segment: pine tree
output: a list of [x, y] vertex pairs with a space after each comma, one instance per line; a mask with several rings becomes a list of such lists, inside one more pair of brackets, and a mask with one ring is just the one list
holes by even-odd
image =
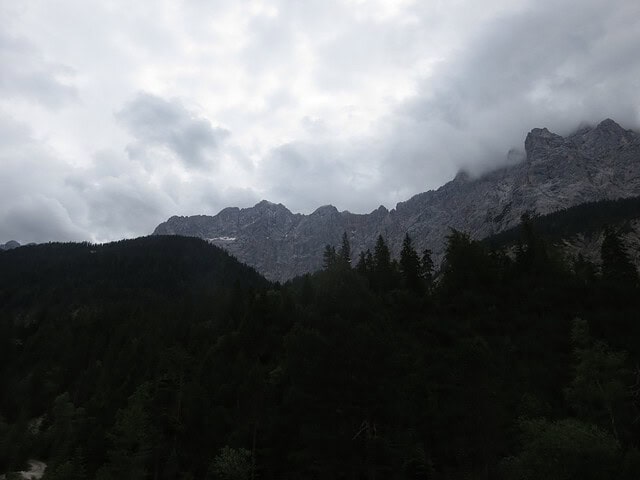
[[626, 366], [627, 353], [622, 351], [614, 351], [604, 342], [592, 340], [587, 322], [579, 318], [574, 320], [571, 338], [577, 363], [575, 367], [575, 377], [565, 392], [567, 399], [582, 420], [589, 421], [609, 431], [618, 439], [619, 435], [620, 412], [624, 411], [629, 394], [627, 387], [630, 380], [630, 373]]
[[425, 249], [422, 256], [420, 267], [422, 268], [420, 273], [425, 285], [426, 290], [428, 291], [431, 289], [433, 282], [434, 264], [431, 255], [432, 253], [430, 249]]
[[112, 478], [125, 479], [134, 479], [145, 478], [149, 472], [148, 468], [152, 456], [156, 435], [149, 406], [152, 400], [152, 386], [150, 382], [145, 382], [137, 388], [134, 394], [130, 396], [126, 407], [119, 410], [116, 417], [116, 422], [109, 436], [113, 444], [113, 448], [108, 453], [109, 461], [98, 473], [99, 480]]
[[407, 232], [405, 237], [400, 255], [400, 270], [405, 288], [419, 293], [422, 289], [422, 284], [420, 276], [420, 259], [412, 244], [412, 240]]
[[521, 216], [521, 234], [522, 240], [518, 247], [516, 254], [516, 261], [523, 271], [527, 272], [544, 270], [549, 265], [549, 256], [546, 244], [534, 229], [533, 220], [530, 214], [526, 213]]
[[573, 271], [577, 280], [582, 284], [587, 285], [592, 283], [596, 277], [597, 270], [595, 265], [587, 259], [580, 253], [579, 253], [575, 260], [573, 264]]
[[337, 256], [336, 251], [334, 246], [327, 244], [323, 253], [323, 267], [326, 271], [331, 268], [335, 265], [337, 260]]
[[375, 287], [379, 291], [386, 291], [391, 288], [392, 280], [392, 269], [390, 251], [383, 238], [382, 235], [379, 235], [374, 249], [373, 258], [373, 274]]
[[383, 235], [379, 235], [376, 242], [373, 255], [374, 269], [379, 272], [385, 272], [389, 270], [391, 261], [390, 253], [389, 249], [382, 236]]
[[366, 261], [366, 257], [365, 252], [360, 252], [356, 266], [356, 271], [362, 275], [367, 275], [368, 271]]
[[338, 252], [338, 258], [344, 265], [349, 266], [351, 265], [351, 249], [349, 240], [346, 231], [343, 233], [341, 246]]
[[611, 283], [622, 284], [629, 286], [635, 286], [638, 282], [638, 274], [636, 268], [631, 262], [620, 237], [612, 228], [607, 227], [604, 232], [604, 239], [601, 248], [602, 270], [602, 276], [604, 280]]

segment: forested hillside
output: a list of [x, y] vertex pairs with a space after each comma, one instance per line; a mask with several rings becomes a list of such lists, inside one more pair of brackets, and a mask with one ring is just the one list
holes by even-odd
[[155, 237], [104, 245], [52, 244], [0, 251], [0, 472], [21, 470], [30, 457], [47, 462], [46, 479], [383, 479], [640, 479], [640, 287], [637, 274], [615, 230], [607, 229], [600, 268], [580, 258], [564, 262], [529, 221], [522, 228], [515, 259], [451, 230], [441, 271], [434, 272], [429, 252], [416, 252], [407, 235], [400, 258], [393, 260], [382, 236], [373, 250], [352, 259], [348, 238], [324, 250], [324, 270], [281, 285], [269, 283], [219, 249], [193, 238]]
[[[550, 241], [557, 241], [569, 238], [577, 234], [592, 234], [603, 230], [609, 225], [624, 225], [640, 218], [640, 197], [633, 197], [624, 199], [606, 200], [585, 203], [549, 214], [535, 218], [535, 227], [538, 234]], [[517, 243], [520, 239], [521, 227], [514, 227], [498, 234], [488, 237], [482, 241], [494, 248]]]

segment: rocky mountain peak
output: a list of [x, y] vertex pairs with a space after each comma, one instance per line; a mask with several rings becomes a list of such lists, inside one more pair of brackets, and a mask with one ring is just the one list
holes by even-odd
[[283, 212], [291, 213], [284, 205], [280, 203], [276, 204], [267, 200], [262, 200], [253, 207], [255, 209], [260, 211]]
[[596, 130], [612, 132], [615, 132], [619, 134], [624, 134], [626, 131], [618, 123], [608, 117], [597, 125]]
[[338, 210], [335, 206], [331, 205], [326, 205], [319, 207], [310, 215], [317, 216], [332, 216], [340, 214]]
[[606, 119], [598, 124], [595, 128], [587, 127], [580, 129], [566, 139], [568, 141], [587, 152], [591, 157], [600, 158], [608, 156], [610, 151], [628, 146], [636, 143], [640, 143], [640, 138], [636, 133], [631, 130], [626, 130], [614, 121], [610, 119]]
[[378, 214], [382, 214], [384, 215], [389, 213], [389, 211], [384, 205], [380, 205], [374, 212], [371, 213]]
[[525, 140], [525, 147], [526, 157], [529, 162], [535, 161], [548, 155], [549, 151], [562, 145], [564, 141], [564, 137], [551, 132], [546, 128], [533, 128], [528, 134]]

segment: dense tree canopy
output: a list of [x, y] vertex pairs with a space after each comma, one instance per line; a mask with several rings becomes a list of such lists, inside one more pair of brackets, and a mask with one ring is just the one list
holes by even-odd
[[327, 245], [324, 270], [275, 286], [220, 250], [198, 239], [155, 237], [98, 246], [86, 244], [48, 244], [0, 253], [0, 472], [22, 470], [30, 457], [48, 462], [45, 479], [201, 478], [252, 479], [571, 479], [640, 478], [639, 371], [640, 355], [639, 286], [618, 277], [612, 285], [606, 263], [620, 268], [617, 246], [603, 247], [603, 269], [559, 260], [532, 223], [525, 226], [514, 258], [453, 230], [449, 236], [443, 267], [436, 273], [428, 251], [419, 257], [408, 234], [397, 262], [381, 236], [373, 252], [361, 252], [353, 269], [347, 235], [338, 249]]

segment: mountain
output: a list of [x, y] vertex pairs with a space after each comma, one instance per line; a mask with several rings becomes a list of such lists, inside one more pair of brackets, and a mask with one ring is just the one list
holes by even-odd
[[327, 244], [337, 245], [343, 232], [348, 232], [354, 259], [360, 251], [372, 248], [379, 233], [385, 237], [393, 254], [398, 255], [405, 232], [410, 234], [418, 250], [431, 249], [436, 260], [442, 257], [445, 238], [452, 228], [470, 233], [473, 238], [484, 238], [516, 226], [524, 212], [545, 214], [584, 203], [607, 199], [627, 198], [640, 195], [640, 135], [608, 119], [593, 127], [584, 127], [564, 138], [544, 128], [535, 128], [525, 137], [525, 158], [517, 164], [497, 169], [475, 178], [464, 172], [459, 173], [454, 179], [436, 190], [419, 194], [389, 210], [382, 206], [368, 214], [354, 214], [329, 205], [321, 207], [309, 215], [295, 214], [282, 205], [263, 201], [251, 208], [227, 208], [214, 216], [172, 217], [155, 229], [154, 234], [196, 236], [223, 247], [239, 259], [254, 267], [271, 280], [284, 280], [318, 269], [322, 262], [323, 247]]
[[0, 250], [10, 250], [22, 246], [16, 241], [12, 240], [0, 245]]
[[268, 282], [252, 268], [240, 263], [223, 250], [200, 239], [175, 236], [151, 236], [97, 245], [86, 243], [51, 243], [26, 246], [0, 253], [0, 302], [6, 310], [26, 302], [38, 303], [41, 295], [55, 295], [63, 298], [80, 300], [84, 295], [111, 298], [126, 297], [134, 294], [143, 297], [158, 295], [170, 297], [182, 291], [209, 290], [220, 288], [232, 288], [238, 284], [246, 288], [267, 286]]

